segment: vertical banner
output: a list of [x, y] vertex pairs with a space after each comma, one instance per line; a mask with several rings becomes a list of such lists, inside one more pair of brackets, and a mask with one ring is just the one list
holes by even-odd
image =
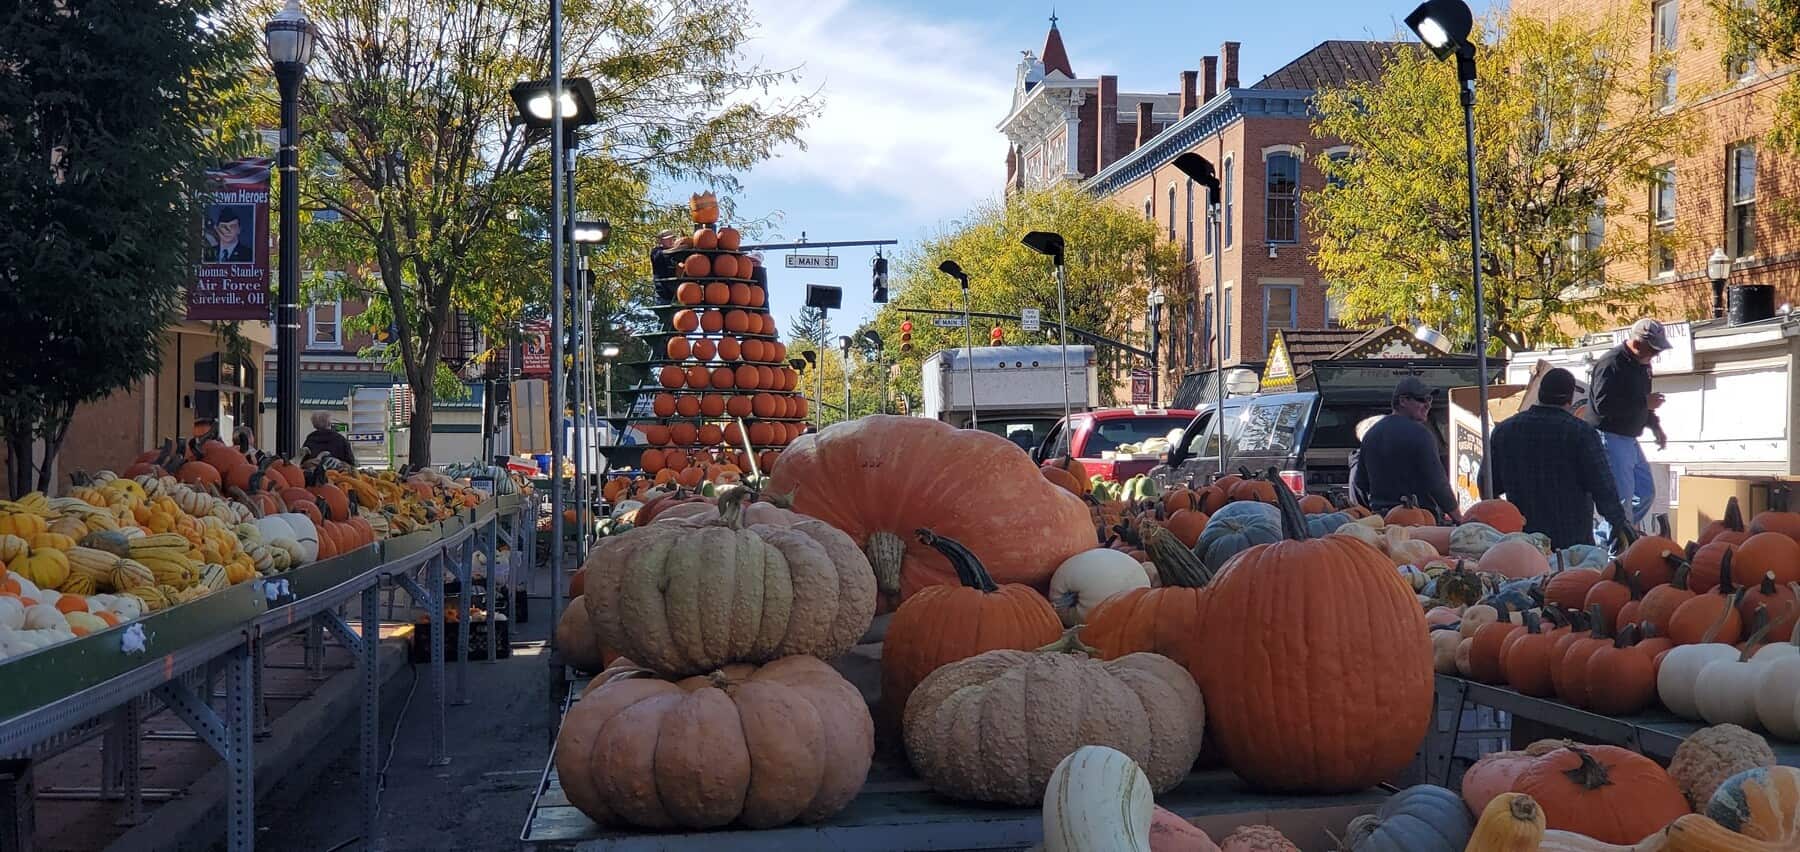
[[269, 284], [270, 252], [269, 213], [271, 160], [267, 158], [245, 158], [208, 172], [209, 186], [204, 198], [202, 253], [193, 285], [188, 289], [187, 320], [270, 320]]
[[551, 373], [550, 348], [550, 334], [551, 328], [548, 322], [526, 324], [523, 330], [523, 337], [521, 374], [526, 377], [549, 377]]
[[1151, 372], [1146, 369], [1138, 368], [1131, 371], [1131, 404], [1135, 406], [1153, 404], [1151, 397]]

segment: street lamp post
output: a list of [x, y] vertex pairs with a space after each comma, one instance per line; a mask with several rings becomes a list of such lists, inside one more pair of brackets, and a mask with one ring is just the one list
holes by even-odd
[[850, 356], [852, 340], [849, 336], [840, 335], [839, 340], [841, 352], [841, 370], [843, 374], [844, 394], [844, 414], [845, 420], [853, 419], [851, 399]]
[[938, 267], [940, 271], [958, 280], [961, 287], [963, 298], [963, 323], [965, 330], [965, 342], [968, 372], [970, 383], [970, 428], [979, 428], [976, 400], [975, 366], [972, 352], [973, 348], [972, 325], [970, 317], [969, 294], [969, 275], [963, 271], [958, 263], [952, 260], [945, 260]]
[[278, 85], [281, 104], [281, 131], [278, 162], [281, 203], [278, 257], [277, 332], [278, 361], [276, 446], [278, 455], [292, 457], [298, 449], [300, 391], [299, 370], [300, 332], [298, 310], [299, 259], [298, 222], [298, 183], [299, 93], [317, 34], [296, 0], [287, 0], [286, 5], [265, 26], [265, 45]]
[[863, 341], [875, 353], [874, 364], [881, 375], [882, 383], [882, 391], [878, 406], [877, 413], [886, 415], [886, 407], [888, 391], [888, 379], [887, 372], [883, 365], [883, 340], [879, 333], [873, 329], [863, 331]]
[[[1474, 23], [1472, 11], [1464, 0], [1427, 0], [1406, 17], [1406, 23], [1440, 60], [1455, 57], [1464, 124], [1468, 203], [1471, 227], [1472, 288], [1474, 304], [1474, 332], [1478, 372], [1478, 403], [1480, 407], [1481, 453], [1484, 460], [1489, 459], [1490, 418], [1488, 400], [1487, 332], [1485, 318], [1485, 302], [1482, 273], [1482, 242], [1474, 119], [1476, 80], [1475, 46], [1470, 39]], [[1480, 469], [1480, 490], [1483, 496], [1492, 495], [1491, 464], [1481, 464]]]
[[1061, 235], [1054, 232], [1033, 231], [1026, 234], [1021, 240], [1024, 245], [1052, 258], [1056, 276], [1059, 312], [1058, 317], [1059, 344], [1061, 349], [1063, 397], [1063, 417], [1066, 422], [1071, 412], [1069, 381], [1068, 373], [1069, 369], [1067, 343], [1066, 300], [1065, 243]]
[[1210, 319], [1215, 340], [1214, 373], [1213, 383], [1216, 406], [1213, 417], [1216, 432], [1219, 436], [1219, 474], [1223, 475], [1227, 469], [1229, 456], [1226, 442], [1225, 403], [1228, 393], [1223, 380], [1223, 368], [1227, 355], [1225, 347], [1224, 320], [1228, 310], [1222, 298], [1222, 259], [1223, 251], [1221, 182], [1212, 164], [1199, 154], [1188, 152], [1177, 157], [1173, 164], [1181, 172], [1207, 190], [1207, 226], [1212, 232], [1213, 258], [1213, 308], [1215, 316]]
[[610, 421], [614, 418], [612, 399], [612, 375], [614, 360], [620, 353], [620, 348], [612, 343], [602, 347], [600, 354], [605, 363], [605, 383], [604, 388], [606, 417], [611, 425]]
[[1717, 318], [1725, 316], [1725, 290], [1732, 267], [1732, 260], [1725, 252], [1723, 248], [1715, 248], [1707, 263], [1708, 275], [1712, 286], [1713, 296], [1712, 317]]
[[1166, 303], [1166, 294], [1159, 289], [1150, 292], [1147, 303], [1147, 321], [1149, 336], [1149, 348], [1151, 355], [1151, 395], [1153, 407], [1161, 407], [1160, 391], [1161, 360], [1160, 353], [1161, 340], [1160, 327], [1162, 306]]

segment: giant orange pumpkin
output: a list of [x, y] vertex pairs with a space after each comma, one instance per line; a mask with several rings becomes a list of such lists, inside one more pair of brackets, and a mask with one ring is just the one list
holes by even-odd
[[[771, 493], [794, 494], [794, 510], [820, 518], [845, 531], [869, 552], [883, 591], [909, 597], [926, 586], [953, 582], [955, 574], [947, 558], [913, 539], [913, 531], [924, 527], [968, 545], [998, 581], [1045, 586], [1054, 570], [1069, 557], [1094, 547], [1096, 539], [1089, 512], [1080, 499], [1046, 481], [1028, 455], [1002, 436], [979, 430], [960, 430], [933, 419], [874, 415], [833, 425], [792, 442], [771, 481]], [[1398, 583], [1389, 561], [1388, 574]]]
[[925, 677], [944, 665], [988, 651], [1001, 649], [1032, 650], [1056, 640], [1063, 630], [1059, 617], [1044, 596], [1028, 585], [996, 583], [980, 559], [956, 541], [944, 539], [925, 529], [916, 536], [923, 545], [934, 548], [952, 567], [957, 583], [926, 587], [900, 605], [889, 624], [882, 648], [880, 717], [884, 730], [896, 730], [910, 693]]
[[1480, 522], [1492, 527], [1502, 533], [1515, 533], [1523, 531], [1525, 520], [1517, 508], [1511, 503], [1503, 499], [1478, 500], [1463, 516], [1464, 522]]
[[[1394, 571], [1392, 559], [1357, 538], [1334, 535], [1312, 540], [1292, 492], [1277, 488], [1285, 541], [1254, 546], [1238, 554], [1209, 586], [1197, 630], [1190, 637], [1189, 666], [1208, 701], [1208, 726], [1233, 770], [1257, 789], [1304, 792], [1345, 792], [1364, 789], [1392, 776], [1410, 764], [1428, 728], [1434, 700], [1433, 652], [1424, 615], [1410, 586]], [[1368, 688], [1345, 688], [1346, 682], [1369, 684]]]

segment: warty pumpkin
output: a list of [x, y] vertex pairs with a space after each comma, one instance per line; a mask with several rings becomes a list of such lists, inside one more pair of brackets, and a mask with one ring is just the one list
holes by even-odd
[[789, 525], [742, 525], [744, 488], [731, 488], [720, 499], [720, 518], [703, 524], [649, 524], [603, 541], [588, 558], [586, 592], [590, 614], [602, 644], [647, 668], [674, 676], [703, 673], [732, 662], [762, 662], [797, 653], [831, 659], [858, 641], [875, 615], [874, 575], [858, 549], [841, 532], [811, 518]]
[[1571, 746], [1545, 754], [1520, 774], [1513, 791], [1529, 795], [1541, 805], [1548, 828], [1579, 833], [1602, 841], [1621, 844], [1635, 843], [1690, 810], [1684, 797], [1669, 775], [1656, 762], [1627, 749], [1610, 746]]
[[818, 822], [838, 812], [853, 799], [865, 781], [873, 753], [873, 728], [862, 695], [831, 667], [810, 656], [790, 656], [764, 665], [732, 664], [707, 674], [669, 683], [642, 669], [615, 672], [571, 707], [558, 736], [554, 761], [569, 802], [598, 823], [658, 829], [708, 829], [735, 823], [764, 829], [793, 822]]
[[959, 541], [976, 554], [996, 581], [1044, 587], [1062, 561], [1095, 545], [1095, 535], [1087, 509], [1080, 499], [1046, 481], [1028, 455], [1003, 437], [980, 430], [960, 429], [926, 418], [875, 415], [835, 424], [791, 442], [771, 476], [771, 493], [794, 493], [794, 509], [825, 521], [850, 535], [870, 556], [883, 591], [909, 597], [928, 586], [955, 582], [956, 574], [947, 558], [915, 539], [914, 530], [924, 528]]
[[921, 529], [919, 537], [944, 555], [958, 575], [958, 585], [930, 585], [902, 603], [891, 618], [882, 650], [880, 715], [884, 730], [898, 729], [909, 697], [920, 682], [943, 665], [988, 651], [1002, 649], [1023, 650], [1037, 648], [1056, 640], [1063, 628], [1056, 612], [1042, 595], [1022, 584], [997, 584], [977, 556], [957, 542]]
[[1109, 661], [1092, 659], [1071, 628], [1059, 641], [1033, 651], [996, 650], [944, 665], [925, 678], [908, 698], [904, 716], [904, 739], [913, 767], [932, 789], [956, 799], [1027, 805], [1039, 803], [1054, 765], [1083, 745], [1104, 745], [1118, 750], [1139, 764], [1157, 792], [1169, 790], [1185, 778], [1199, 752], [1207, 715], [1201, 693], [1184, 668], [1165, 657], [1140, 652]]
[[1694, 810], [1721, 819], [1720, 815], [1708, 812], [1708, 805], [1725, 782], [1742, 772], [1776, 765], [1776, 757], [1765, 738], [1733, 723], [1703, 728], [1688, 735], [1677, 748], [1669, 765], [1669, 772]]
[[[1212, 730], [1231, 768], [1256, 788], [1323, 793], [1358, 790], [1390, 776], [1410, 763], [1426, 731], [1432, 711], [1434, 687], [1432, 648], [1418, 600], [1384, 555], [1358, 539], [1335, 535], [1310, 540], [1293, 494], [1279, 489], [1284, 540], [1247, 549], [1211, 582], [1187, 656], [1189, 667], [1212, 705]], [[1379, 690], [1344, 689], [1345, 680], [1380, 685]]]
[[1220, 852], [1302, 852], [1280, 830], [1272, 826], [1264, 825], [1245, 825], [1237, 827], [1220, 842]]

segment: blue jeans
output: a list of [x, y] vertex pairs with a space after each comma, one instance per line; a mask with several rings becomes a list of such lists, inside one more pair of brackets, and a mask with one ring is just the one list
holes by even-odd
[[[1602, 445], [1627, 517], [1634, 526], [1641, 529], [1656, 496], [1654, 479], [1640, 444], [1636, 438], [1600, 431]], [[1595, 521], [1596, 541], [1603, 546], [1609, 542], [1611, 533], [1610, 524], [1603, 518], [1597, 516]]]

